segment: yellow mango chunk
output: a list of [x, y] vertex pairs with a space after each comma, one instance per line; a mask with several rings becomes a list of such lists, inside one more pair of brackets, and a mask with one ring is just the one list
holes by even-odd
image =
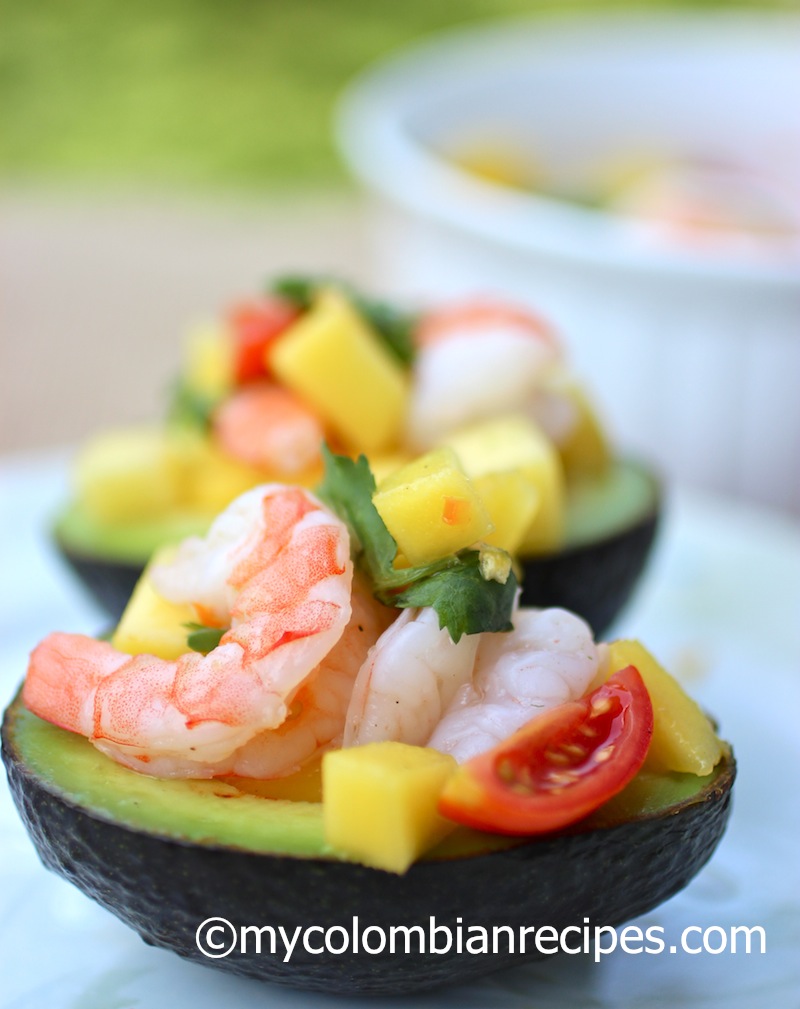
[[472, 482], [488, 512], [495, 531], [486, 536], [485, 541], [512, 554], [517, 553], [527, 531], [531, 526], [540, 503], [540, 492], [521, 469], [490, 473], [474, 478]]
[[182, 467], [172, 452], [166, 432], [157, 428], [138, 427], [104, 432], [88, 442], [78, 455], [74, 470], [75, 489], [78, 497], [89, 511], [100, 521], [112, 523], [154, 517], [169, 510], [180, 501], [182, 489]]
[[491, 520], [477, 493], [451, 449], [438, 449], [424, 455], [393, 473], [382, 482], [373, 498], [375, 506], [403, 556], [412, 565], [424, 564], [453, 553], [484, 539], [492, 530]]
[[323, 758], [323, 821], [326, 842], [341, 855], [370, 866], [402, 874], [419, 856], [442, 840], [456, 826], [437, 813], [437, 802], [445, 782], [458, 766], [454, 758], [434, 750], [391, 741], [327, 752]]
[[200, 432], [192, 429], [175, 427], [170, 430], [170, 446], [181, 474], [181, 491], [182, 503], [190, 508], [213, 515], [221, 511], [232, 501], [247, 490], [267, 480], [262, 470], [233, 458], [219, 449], [212, 440]]
[[537, 490], [539, 495], [538, 507], [518, 549], [521, 554], [527, 555], [551, 551], [560, 547], [564, 533], [565, 509], [565, 482], [563, 468], [556, 449], [535, 423], [522, 415], [510, 415], [471, 426], [449, 436], [444, 443], [455, 451], [466, 473], [473, 481], [488, 474], [511, 470], [519, 470]]
[[234, 385], [234, 366], [232, 342], [225, 327], [219, 324], [205, 324], [192, 329], [186, 337], [184, 349], [184, 378], [186, 383], [194, 392], [211, 401], [222, 399]]
[[267, 478], [262, 471], [230, 457], [220, 451], [214, 445], [209, 445], [200, 462], [188, 476], [187, 503], [202, 511], [208, 511], [213, 514], [222, 511], [236, 498], [249, 489], [261, 483], [266, 482]]
[[651, 770], [685, 772], [702, 776], [710, 773], [722, 757], [723, 747], [709, 720], [695, 701], [689, 697], [675, 678], [664, 669], [642, 644], [635, 640], [620, 640], [610, 643], [607, 668], [609, 675], [632, 664], [640, 673], [650, 695], [654, 713], [654, 731], [645, 766]]
[[309, 311], [276, 340], [270, 350], [270, 366], [281, 381], [305, 400], [336, 432], [352, 449], [368, 452], [387, 448], [397, 441], [403, 423], [408, 393], [407, 374], [343, 294], [334, 287], [320, 291]]
[[112, 645], [119, 650], [131, 654], [152, 654], [171, 661], [188, 651], [186, 623], [198, 621], [196, 614], [191, 604], [177, 604], [167, 601], [157, 593], [152, 583], [150, 573], [154, 564], [167, 559], [175, 549], [167, 547], [157, 552], [144, 571], [135, 588], [111, 640]]
[[[262, 483], [285, 480], [285, 475], [254, 466], [235, 458], [223, 451], [213, 439], [196, 430], [173, 425], [169, 430], [168, 449], [173, 460], [172, 464], [179, 477], [179, 496], [181, 505], [193, 511], [212, 516], [220, 512], [237, 497], [249, 489]], [[292, 483], [307, 487], [315, 487], [322, 478], [322, 462], [292, 475]]]
[[569, 478], [576, 476], [587, 475], [597, 476], [606, 472], [611, 462], [611, 450], [604, 432], [594, 408], [582, 387], [573, 380], [563, 382], [560, 386], [560, 391], [568, 397], [576, 412], [576, 422], [567, 436], [557, 447], [566, 473]]

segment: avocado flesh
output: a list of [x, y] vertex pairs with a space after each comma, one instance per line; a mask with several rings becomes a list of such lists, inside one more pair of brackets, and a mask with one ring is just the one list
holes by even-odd
[[[165, 779], [146, 776], [122, 766], [101, 753], [84, 738], [42, 720], [17, 700], [10, 709], [10, 739], [26, 766], [67, 801], [126, 827], [192, 843], [235, 847], [255, 852], [317, 858], [335, 857], [324, 841], [321, 803], [260, 797], [257, 783], [240, 780]], [[617, 822], [643, 815], [653, 815], [697, 796], [714, 781], [714, 774], [702, 778], [689, 774], [642, 775], [609, 805], [609, 812], [584, 822], [588, 825]], [[519, 844], [520, 840], [459, 827], [428, 856], [438, 858], [473, 855], [499, 850]]]
[[564, 549], [569, 550], [616, 535], [632, 527], [654, 512], [658, 508], [659, 488], [652, 474], [644, 467], [631, 461], [622, 460], [614, 462], [604, 475], [580, 477], [569, 483], [567, 492]]
[[[104, 755], [81, 736], [59, 728], [35, 716], [19, 700], [11, 707], [12, 739], [27, 767], [68, 801], [132, 829], [156, 833], [189, 842], [236, 846], [255, 851], [311, 856], [324, 854], [321, 814], [317, 803], [265, 800], [221, 781], [152, 778], [127, 769]], [[264, 803], [268, 802], [276, 815], [263, 816]]]
[[[683, 887], [709, 858], [725, 830], [735, 766], [728, 754], [708, 784], [699, 781], [689, 798], [639, 817], [594, 828], [588, 820], [561, 834], [515, 843], [496, 839], [505, 849], [486, 852], [486, 835], [468, 831], [401, 876], [330, 857], [324, 849], [317, 804], [264, 800], [219, 782], [156, 781], [119, 767], [80, 738], [42, 722], [16, 700], [5, 714], [2, 746], [12, 794], [42, 861], [139, 932], [143, 940], [209, 966], [298, 988], [344, 994], [404, 994], [455, 983], [542, 956], [531, 946], [524, 954], [504, 949], [490, 957], [459, 954], [453, 946], [445, 955], [414, 947], [410, 953], [372, 956], [361, 953], [310, 955], [296, 950], [291, 960], [244, 951], [210, 962], [198, 952], [194, 932], [205, 918], [222, 915], [236, 925], [282, 926], [288, 934], [310, 926], [351, 928], [354, 914], [362, 925], [427, 927], [430, 917], [453, 928], [458, 920], [483, 927], [581, 924], [587, 915], [593, 923], [615, 925], [648, 911]], [[686, 790], [686, 782], [672, 782], [666, 788]]]
[[141, 568], [158, 546], [183, 539], [191, 535], [203, 535], [214, 517], [209, 514], [190, 511], [176, 511], [158, 517], [123, 523], [102, 522], [90, 513], [80, 501], [74, 501], [67, 506], [59, 516], [54, 527], [55, 539], [66, 549], [75, 554], [135, 565]]

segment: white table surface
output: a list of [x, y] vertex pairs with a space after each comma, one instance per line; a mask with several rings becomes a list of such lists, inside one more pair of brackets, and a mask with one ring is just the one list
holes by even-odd
[[[499, 974], [469, 987], [408, 999], [362, 1001], [390, 1006], [570, 1009], [700, 1007], [796, 1009], [800, 992], [800, 814], [796, 780], [800, 757], [800, 527], [779, 515], [674, 490], [654, 558], [635, 601], [614, 630], [615, 635], [636, 635], [689, 684], [692, 694], [717, 717], [724, 735], [734, 743], [739, 765], [732, 821], [712, 861], [686, 890], [640, 920], [642, 925], [659, 924], [673, 937], [688, 925], [762, 925], [767, 935], [767, 953], [630, 955], [615, 953], [596, 966], [590, 957], [564, 957]], [[0, 787], [0, 1009], [247, 1009], [271, 1005], [282, 1009], [345, 1004], [344, 1000], [290, 991], [213, 972], [147, 946], [132, 931], [40, 865], [5, 787]], [[67, 452], [0, 458], [0, 693], [5, 704], [23, 677], [28, 650], [51, 629], [96, 632], [104, 627], [103, 615], [83, 596], [47, 545], [47, 520], [67, 491]]]

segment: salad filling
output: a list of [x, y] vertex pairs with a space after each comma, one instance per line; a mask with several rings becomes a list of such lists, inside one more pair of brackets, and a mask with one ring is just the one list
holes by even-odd
[[[563, 609], [519, 607], [513, 559], [503, 548], [473, 537], [475, 515], [465, 474], [452, 453], [415, 463], [400, 478], [376, 485], [366, 457], [355, 460], [323, 448], [325, 473], [316, 495], [299, 486], [267, 484], [248, 490], [218, 516], [205, 537], [193, 537], [157, 555], [145, 573], [110, 643], [67, 633], [52, 633], [33, 651], [22, 696], [31, 713], [86, 738], [107, 757], [145, 775], [166, 778], [289, 780], [316, 764], [322, 767], [324, 823], [329, 843], [341, 855], [400, 872], [462, 823], [492, 832], [527, 836], [561, 829], [599, 809], [642, 771], [709, 775], [726, 749], [704, 714], [639, 642], [596, 643], [586, 622]], [[366, 848], [356, 809], [358, 796], [372, 796], [364, 808], [394, 824], [400, 847], [381, 842]], [[453, 526], [464, 525], [468, 544], [453, 550]]]

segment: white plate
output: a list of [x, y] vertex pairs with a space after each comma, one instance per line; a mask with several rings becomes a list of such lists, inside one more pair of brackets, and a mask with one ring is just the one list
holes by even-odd
[[[800, 758], [796, 721], [800, 703], [800, 620], [800, 529], [768, 513], [742, 510], [719, 501], [677, 495], [653, 563], [637, 601], [617, 630], [642, 637], [667, 664], [690, 680], [692, 693], [718, 717], [724, 735], [734, 742], [740, 769], [730, 827], [712, 861], [686, 890], [640, 920], [640, 924], [663, 926], [669, 944], [688, 926], [763, 926], [767, 953], [630, 955], [618, 951], [595, 965], [591, 956], [568, 956], [502, 973], [475, 984], [406, 1000], [365, 1000], [362, 1005], [504, 1009], [668, 1009], [752, 1009], [795, 1009], [800, 988], [800, 857], [800, 808], [793, 783]], [[267, 1005], [288, 1009], [353, 1003], [237, 979], [181, 961], [174, 955], [147, 947], [132, 931], [40, 865], [6, 790], [0, 791], [0, 1009], [253, 1009]], [[43, 543], [42, 522], [64, 487], [64, 460], [47, 458], [0, 467], [4, 564], [0, 573], [0, 686], [5, 701], [22, 675], [26, 651], [51, 629], [95, 630], [103, 623], [100, 614], [82, 601]]]

